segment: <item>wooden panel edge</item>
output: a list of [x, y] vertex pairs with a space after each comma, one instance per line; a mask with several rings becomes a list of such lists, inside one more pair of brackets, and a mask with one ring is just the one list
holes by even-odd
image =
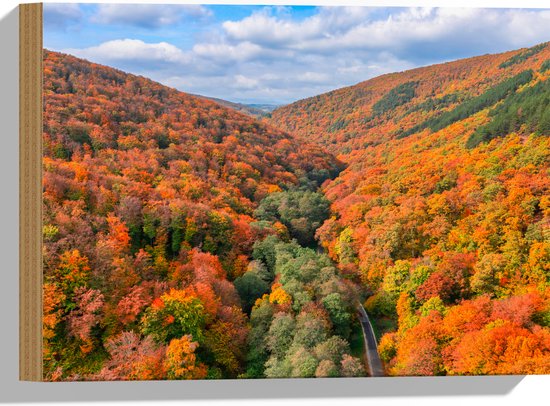
[[43, 113], [42, 98], [42, 52], [43, 44], [42, 3], [19, 5], [19, 130], [20, 144], [19, 183], [20, 213], [19, 224], [20, 229], [19, 252], [20, 283], [19, 316], [20, 321], [19, 332], [19, 380], [43, 381], [42, 366], [42, 207], [42, 117]]

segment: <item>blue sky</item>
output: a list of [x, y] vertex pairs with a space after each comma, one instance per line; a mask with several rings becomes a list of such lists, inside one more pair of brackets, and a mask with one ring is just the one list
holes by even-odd
[[44, 46], [49, 49], [68, 53], [150, 78], [183, 91], [240, 102], [284, 104], [362, 81], [381, 74], [482, 54], [506, 51], [550, 40], [550, 10], [522, 9], [400, 8], [281, 6], [244, 6], [113, 4], [62, 4], [44, 3]]

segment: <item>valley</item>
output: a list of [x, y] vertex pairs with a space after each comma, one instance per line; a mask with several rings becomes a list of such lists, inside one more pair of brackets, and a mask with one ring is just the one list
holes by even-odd
[[[283, 106], [266, 115], [261, 105], [241, 115], [242, 106], [187, 94], [140, 77], [60, 53], [44, 51], [44, 372], [46, 380], [198, 379], [367, 376], [365, 350], [381, 354], [380, 375], [445, 375], [550, 373], [550, 200], [549, 196], [550, 74], [550, 47], [547, 42], [527, 49], [477, 57], [390, 74]], [[363, 305], [371, 319], [379, 348], [364, 344], [357, 304]]]

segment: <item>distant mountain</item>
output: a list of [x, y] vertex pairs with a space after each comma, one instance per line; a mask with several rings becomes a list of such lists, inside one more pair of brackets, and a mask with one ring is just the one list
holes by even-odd
[[246, 104], [233, 102], [222, 99], [203, 96], [197, 95], [199, 97], [211, 100], [225, 107], [227, 107], [253, 117], [258, 118], [268, 117], [272, 111], [281, 106], [280, 105], [268, 104]]

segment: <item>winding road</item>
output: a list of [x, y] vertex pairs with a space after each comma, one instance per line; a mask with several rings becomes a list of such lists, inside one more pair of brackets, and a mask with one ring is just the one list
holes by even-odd
[[[385, 371], [378, 353], [377, 346], [378, 346], [372, 325], [367, 313], [362, 304], [358, 301], [357, 306], [358, 314], [362, 329], [368, 368], [371, 377], [380, 377], [385, 376]], [[325, 249], [319, 244], [316, 249], [318, 254], [326, 254]]]
[[375, 377], [380, 377], [385, 375], [383, 366], [377, 350], [377, 342], [370, 320], [363, 306], [359, 302], [358, 309], [359, 318], [362, 327], [367, 361], [370, 376]]

